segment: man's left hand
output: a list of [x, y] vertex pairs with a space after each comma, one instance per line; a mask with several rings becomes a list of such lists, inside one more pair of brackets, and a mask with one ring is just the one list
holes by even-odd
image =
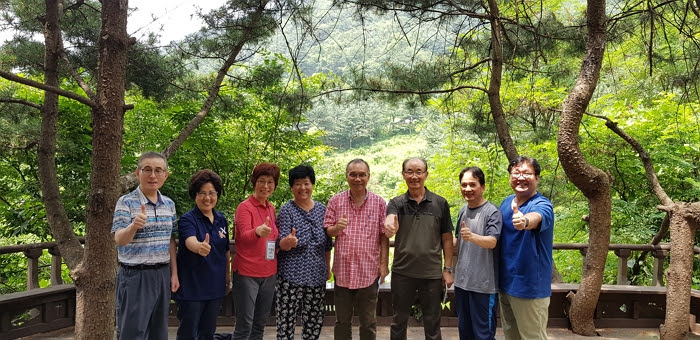
[[387, 277], [389, 272], [388, 267], [389, 266], [385, 265], [380, 264], [379, 267], [379, 274], [380, 280], [379, 282], [380, 284], [385, 282], [385, 278]]
[[179, 280], [177, 274], [173, 273], [171, 275], [171, 292], [175, 292], [179, 289], [180, 285]]
[[452, 274], [448, 272], [444, 271], [443, 272], [443, 282], [448, 288], [451, 287], [454, 282], [454, 278]]

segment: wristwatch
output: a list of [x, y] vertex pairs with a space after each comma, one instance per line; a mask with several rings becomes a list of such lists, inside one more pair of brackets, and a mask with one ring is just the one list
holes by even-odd
[[453, 268], [449, 267], [444, 267], [443, 270], [445, 272], [449, 272], [447, 273], [453, 274], [454, 270], [453, 272]]

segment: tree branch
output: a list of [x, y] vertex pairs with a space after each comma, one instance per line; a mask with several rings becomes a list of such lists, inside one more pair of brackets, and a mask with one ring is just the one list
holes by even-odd
[[505, 115], [501, 101], [500, 92], [502, 82], [503, 62], [503, 37], [498, 5], [495, 0], [488, 0], [490, 22], [491, 26], [491, 42], [492, 46], [491, 57], [491, 71], [489, 83], [489, 88], [487, 92], [492, 115], [497, 132], [497, 136], [500, 144], [509, 161], [518, 156], [518, 151], [510, 134], [510, 130], [506, 120]]
[[9, 98], [0, 98], [0, 102], [10, 103], [19, 104], [25, 105], [36, 109], [41, 111], [41, 105], [28, 101], [19, 99]]
[[[690, 0], [689, 2], [689, 6], [694, 14], [699, 18], [700, 18], [700, 9], [699, 11], [700, 4], [700, 0]], [[696, 1], [697, 3], [697, 4], [695, 3]]]
[[461, 90], [466, 89], [470, 89], [479, 90], [488, 93], [488, 90], [482, 87], [466, 85], [459, 86], [442, 90], [414, 91], [416, 90], [398, 90], [386, 89], [372, 88], [356, 87], [336, 89], [322, 92], [314, 96], [314, 98], [324, 96], [332, 93], [352, 91], [360, 91], [381, 93], [404, 94], [422, 95], [433, 94], [437, 94], [452, 93]]
[[33, 80], [18, 76], [13, 73], [2, 70], [0, 70], [0, 77], [4, 78], [8, 80], [32, 87], [42, 90], [58, 94], [58, 95], [75, 100], [92, 108], [97, 107], [97, 103], [88, 98], [82, 96], [70, 91], [65, 90], [55, 87], [44, 84]]
[[89, 86], [73, 67], [65, 51], [62, 40], [59, 43], [60, 54], [62, 58], [66, 64], [70, 74], [91, 100], [96, 101], [96, 95]]
[[649, 154], [639, 142], [620, 128], [619, 128], [618, 124], [607, 117], [600, 115], [596, 115], [591, 113], [585, 112], [587, 115], [604, 120], [607, 127], [630, 145], [637, 153], [643, 164], [648, 182], [652, 190], [663, 206], [673, 206], [673, 202], [661, 186], [658, 180]]

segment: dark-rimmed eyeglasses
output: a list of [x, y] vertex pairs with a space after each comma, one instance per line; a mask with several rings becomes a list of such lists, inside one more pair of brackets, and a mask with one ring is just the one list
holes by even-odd
[[155, 169], [148, 167], [144, 168], [139, 169], [145, 174], [148, 176], [154, 174], [159, 177], [164, 175], [167, 171], [167, 170], [160, 168], [155, 168]]

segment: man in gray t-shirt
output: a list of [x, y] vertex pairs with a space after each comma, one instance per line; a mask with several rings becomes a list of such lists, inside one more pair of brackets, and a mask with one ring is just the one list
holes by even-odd
[[457, 262], [455, 272], [455, 299], [460, 339], [495, 339], [498, 282], [497, 274], [498, 252], [496, 248], [502, 227], [502, 216], [500, 210], [493, 204], [482, 197], [485, 190], [485, 177], [483, 171], [477, 167], [469, 167], [462, 170], [459, 175], [461, 192], [467, 204], [462, 207], [458, 215], [458, 227], [455, 233], [455, 245], [458, 250]]

